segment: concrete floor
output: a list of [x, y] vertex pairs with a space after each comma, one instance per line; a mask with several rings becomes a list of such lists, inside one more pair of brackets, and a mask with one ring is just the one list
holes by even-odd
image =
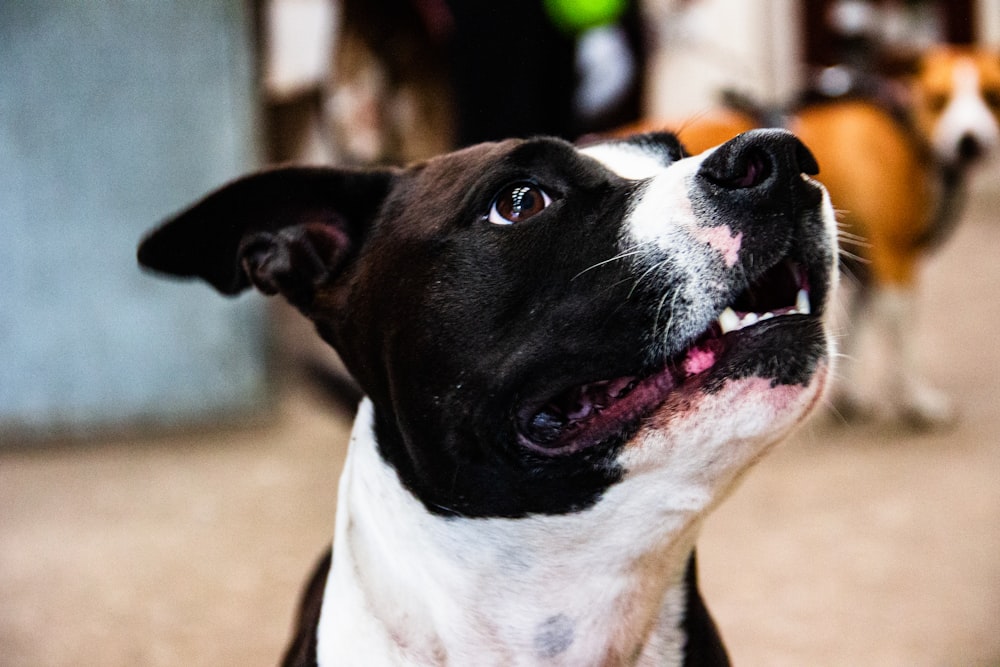
[[[922, 294], [924, 316], [916, 324], [928, 375], [959, 402], [963, 420], [950, 432], [915, 436], [879, 424], [843, 428], [822, 417], [810, 423], [759, 466], [708, 521], [699, 549], [704, 592], [737, 666], [899, 666], [955, 667], [1000, 665], [1000, 348], [993, 327], [1000, 319], [1000, 283], [998, 197], [978, 198], [954, 239], [927, 269]], [[7, 666], [274, 665], [286, 638], [299, 586], [332, 532], [336, 482], [349, 425], [304, 390], [290, 390], [266, 425], [188, 435], [0, 450], [0, 664]]]

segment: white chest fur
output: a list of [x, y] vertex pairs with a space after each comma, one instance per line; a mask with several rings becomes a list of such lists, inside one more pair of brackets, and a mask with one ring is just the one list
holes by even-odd
[[754, 378], [727, 382], [720, 391], [691, 402], [684, 419], [656, 418], [625, 447], [619, 461], [628, 472], [589, 509], [564, 515], [477, 519], [433, 515], [401, 485], [395, 472], [378, 454], [372, 430], [373, 407], [366, 399], [359, 410], [339, 493], [334, 557], [318, 629], [318, 663], [327, 667], [363, 664], [370, 667], [406, 665], [547, 666], [680, 665], [684, 641], [681, 626], [686, 598], [684, 573], [703, 516], [729, 492], [748, 465], [800, 420], [823, 386], [822, 378], [805, 387], [771, 387], [768, 381]]
[[[678, 629], [685, 599], [682, 577], [695, 532], [691, 505], [666, 514], [646, 507], [645, 518], [638, 517], [617, 498], [609, 497], [590, 510], [572, 515], [501, 519], [447, 518], [431, 514], [400, 484], [394, 471], [378, 456], [371, 430], [372, 408], [366, 399], [359, 412], [339, 492], [334, 563], [326, 589], [318, 633], [319, 665], [383, 665], [544, 665], [673, 664], [680, 659], [682, 641]], [[634, 520], [650, 522], [644, 538], [636, 539]]]

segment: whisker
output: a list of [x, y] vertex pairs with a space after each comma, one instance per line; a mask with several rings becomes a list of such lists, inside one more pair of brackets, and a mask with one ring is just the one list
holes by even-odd
[[639, 286], [642, 280], [647, 276], [659, 270], [663, 266], [669, 262], [669, 259], [665, 259], [658, 262], [637, 277], [630, 291], [626, 298], [631, 298], [635, 291]]
[[838, 234], [838, 243], [841, 245], [849, 245], [861, 248], [868, 248], [872, 247], [872, 244], [866, 240], [859, 238], [854, 238], [839, 236]]
[[868, 242], [868, 240], [865, 236], [857, 234], [850, 232], [843, 226], [838, 226], [837, 234], [838, 238], [842, 238], [860, 241], [863, 242]]
[[837, 401], [833, 399], [833, 397], [829, 395], [823, 398], [822, 402], [825, 408], [841, 426], [848, 425], [851, 421], [841, 410], [838, 406]]
[[[664, 342], [668, 338], [674, 317], [676, 301], [679, 296], [681, 291], [681, 287], [677, 287], [674, 291], [671, 299], [670, 316], [663, 330], [663, 338]], [[656, 330], [663, 307], [669, 294], [668, 292], [665, 292], [663, 297], [659, 302], [654, 319], [653, 329], [654, 337], [656, 339]]]
[[633, 256], [641, 254], [644, 250], [639, 247], [634, 249], [622, 251], [622, 252], [608, 259], [598, 262], [576, 274], [571, 280], [574, 280], [586, 273], [607, 264]]
[[850, 263], [839, 262], [838, 267], [841, 279], [841, 292], [844, 292], [847, 287], [854, 288], [863, 285], [867, 282], [865, 278], [865, 273], [858, 270], [858, 266]]
[[846, 250], [842, 248], [837, 252], [840, 257], [849, 259], [864, 264], [871, 264], [869, 259]]
[[675, 130], [667, 130], [672, 132], [676, 135], [679, 135], [704, 117], [708, 115], [709, 111], [707, 108], [689, 115], [686, 119], [679, 123]]

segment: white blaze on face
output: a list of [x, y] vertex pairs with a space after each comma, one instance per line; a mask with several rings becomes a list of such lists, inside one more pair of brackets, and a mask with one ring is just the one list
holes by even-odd
[[959, 145], [964, 136], [968, 136], [976, 140], [983, 148], [990, 150], [1000, 144], [1000, 131], [997, 120], [983, 99], [980, 87], [980, 73], [974, 61], [968, 57], [957, 60], [953, 75], [953, 86], [952, 97], [934, 127], [932, 141], [936, 154], [946, 161], [951, 162], [958, 158]]
[[[719, 272], [736, 267], [743, 235], [716, 220], [700, 220], [696, 207], [699, 190], [694, 185], [694, 179], [703, 162], [715, 149], [667, 164], [655, 151], [624, 143], [596, 145], [582, 151], [624, 178], [644, 182], [636, 191], [622, 226], [621, 253], [638, 258], [637, 283], [656, 280], [656, 268], [668, 262], [671, 268], [671, 289], [665, 292], [657, 316], [658, 334], [664, 338], [696, 336], [714, 315], [712, 293], [723, 288], [725, 281]], [[686, 303], [684, 317], [677, 317], [674, 303]]]
[[671, 247], [675, 245], [670, 239], [679, 230], [691, 230], [698, 225], [690, 200], [691, 179], [711, 150], [695, 157], [679, 160], [668, 165], [664, 164], [662, 156], [638, 146], [624, 143], [598, 145], [584, 149], [583, 153], [596, 159], [624, 179], [648, 182], [642, 191], [638, 192], [628, 215], [626, 233], [635, 244], [653, 242], [662, 247]]
[[737, 263], [743, 233], [734, 233], [728, 225], [700, 224], [691, 202], [692, 179], [713, 149], [696, 156], [665, 165], [660, 157], [637, 146], [626, 144], [605, 144], [588, 148], [581, 151], [598, 160], [621, 177], [631, 180], [646, 180], [650, 183], [637, 196], [637, 200], [629, 214], [627, 233], [636, 243], [653, 242], [663, 248], [675, 247], [671, 238], [676, 230], [683, 230], [700, 244], [709, 246], [719, 253], [730, 268]]
[[645, 150], [637, 145], [625, 143], [604, 143], [584, 148], [580, 152], [596, 159], [606, 167], [625, 179], [634, 180], [644, 180], [655, 176], [664, 172], [669, 167], [663, 164], [661, 157], [653, 152]]

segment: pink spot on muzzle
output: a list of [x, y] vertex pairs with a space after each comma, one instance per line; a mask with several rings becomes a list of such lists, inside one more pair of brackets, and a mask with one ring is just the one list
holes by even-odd
[[692, 235], [699, 241], [708, 245], [721, 254], [728, 268], [735, 266], [739, 259], [739, 252], [741, 248], [743, 233], [739, 232], [733, 234], [731, 229], [727, 225], [694, 228]]

